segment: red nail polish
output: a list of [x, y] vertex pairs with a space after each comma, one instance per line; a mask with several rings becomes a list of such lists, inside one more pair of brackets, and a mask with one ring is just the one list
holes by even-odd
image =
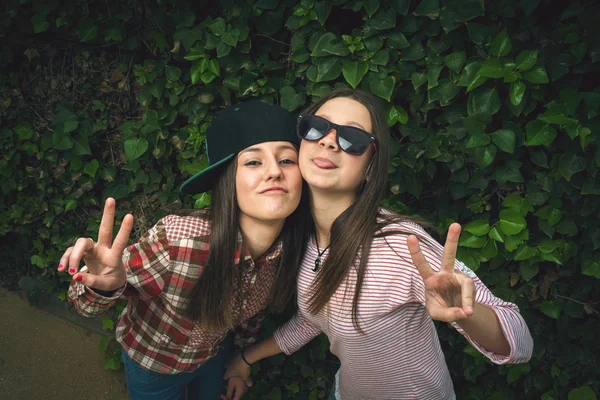
[[75, 277], [75, 280], [79, 282], [83, 281], [82, 280], [82, 276], [81, 275], [77, 275], [79, 276]]
[[76, 271], [72, 268], [70, 268], [69, 270], [69, 274], [70, 272], [71, 274], [75, 272]]
[[62, 264], [59, 264], [58, 269], [59, 271], [63, 269], [64, 268]]

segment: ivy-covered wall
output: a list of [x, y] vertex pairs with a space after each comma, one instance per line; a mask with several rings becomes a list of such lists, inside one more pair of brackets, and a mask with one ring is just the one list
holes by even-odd
[[[278, 103], [295, 112], [338, 85], [368, 89], [385, 101], [393, 142], [389, 195], [385, 205], [404, 213], [421, 215], [438, 226], [442, 234], [453, 220], [463, 224], [459, 255], [497, 295], [519, 305], [535, 340], [534, 356], [529, 364], [496, 367], [483, 359], [461, 336], [444, 325], [437, 326], [460, 399], [595, 399], [600, 390], [598, 354], [600, 271], [600, 201], [599, 106], [600, 15], [597, 1], [369, 0], [233, 0], [188, 2], [183, 0], [67, 1], [4, 0], [0, 17], [0, 284], [11, 287], [22, 274], [42, 274], [54, 279], [62, 297], [69, 277], [54, 272], [61, 253], [77, 235], [95, 235], [104, 197], [116, 197], [120, 213], [136, 214], [136, 238], [160, 216], [181, 206], [177, 188], [190, 175], [206, 167], [204, 132], [218, 108], [252, 97]], [[291, 357], [276, 356], [256, 367], [256, 383], [247, 397], [251, 399], [324, 399], [336, 366], [323, 337]], [[187, 207], [208, 204], [207, 194], [184, 202]], [[109, 355], [107, 367], [119, 367], [118, 359]], [[267, 322], [268, 332], [284, 317]], [[100, 346], [111, 349], [109, 339]]]

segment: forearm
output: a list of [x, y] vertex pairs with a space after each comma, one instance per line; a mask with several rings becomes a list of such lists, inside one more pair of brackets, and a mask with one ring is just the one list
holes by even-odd
[[509, 344], [501, 329], [500, 322], [495, 312], [491, 309], [478, 303], [475, 303], [473, 315], [468, 318], [457, 321], [458, 325], [476, 342], [482, 346], [487, 350], [499, 355], [506, 356], [510, 354], [511, 349]]
[[272, 336], [264, 340], [248, 347], [243, 350], [245, 358], [250, 364], [252, 364], [258, 361], [278, 354], [282, 352], [276, 341], [273, 336]]

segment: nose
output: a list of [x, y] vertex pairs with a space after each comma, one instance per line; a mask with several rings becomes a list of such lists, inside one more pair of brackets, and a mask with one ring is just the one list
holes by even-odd
[[328, 148], [333, 150], [336, 151], [339, 149], [337, 143], [337, 131], [333, 128], [328, 131], [324, 137], [319, 140], [319, 145], [322, 147]]
[[266, 179], [269, 180], [276, 180], [281, 178], [282, 174], [282, 170], [280, 165], [275, 159], [270, 161], [269, 161], [266, 172]]

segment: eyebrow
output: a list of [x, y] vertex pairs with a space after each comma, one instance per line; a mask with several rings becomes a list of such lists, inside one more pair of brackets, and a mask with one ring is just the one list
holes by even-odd
[[[359, 123], [355, 121], [348, 121], [348, 123], [343, 125], [345, 125], [348, 126], [354, 125], [358, 127], [359, 127], [365, 131], [367, 131], [366, 128]], [[321, 114], [323, 115], [317, 115], [328, 120], [331, 122], [329, 116], [325, 114]], [[338, 125], [342, 125], [343, 124], [340, 124]]]
[[[263, 152], [262, 148], [256, 147], [250, 147], [241, 151], [240, 154], [244, 153], [257, 152]], [[297, 153], [297, 149], [294, 146], [290, 145], [281, 145], [277, 147], [277, 150], [292, 150]]]

